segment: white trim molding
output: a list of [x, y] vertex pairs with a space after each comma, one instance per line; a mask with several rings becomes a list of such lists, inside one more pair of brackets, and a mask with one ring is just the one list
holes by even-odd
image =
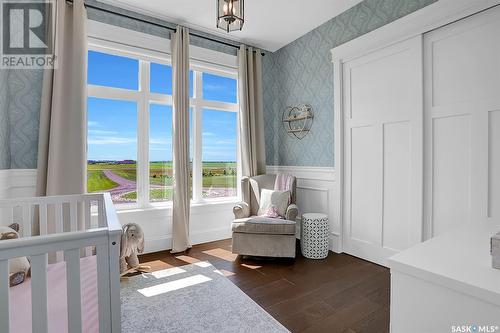
[[[331, 50], [334, 76], [334, 148], [336, 177], [334, 188], [335, 198], [332, 204], [336, 214], [335, 224], [338, 228], [338, 235], [342, 235], [344, 183], [344, 141], [343, 92], [343, 79], [344, 63], [365, 55], [431, 31], [500, 4], [500, 0], [440, 0], [395, 21], [337, 47]], [[342, 236], [337, 236], [339, 252], [343, 250], [342, 243]]]
[[0, 170], [0, 198], [27, 197], [34, 197], [36, 190], [36, 179], [37, 169], [6, 169], [4, 170]]
[[[335, 205], [336, 199], [336, 194], [335, 190], [336, 182], [336, 170], [331, 167], [317, 167], [295, 166], [267, 166], [267, 173], [272, 174], [285, 173], [294, 175], [297, 179], [297, 204], [299, 208], [300, 214], [310, 212], [326, 213], [329, 217], [330, 230], [329, 234], [330, 240], [330, 250], [339, 253], [341, 252], [339, 216]], [[300, 227], [298, 235], [300, 239]], [[297, 221], [300, 223], [300, 216]]]
[[335, 169], [331, 167], [319, 167], [297, 166], [274, 166], [268, 165], [266, 169], [267, 169], [267, 173], [273, 174], [282, 173], [288, 173], [292, 174], [298, 178], [308, 179], [315, 180], [313, 179], [335, 182]]
[[393, 44], [428, 32], [466, 17], [500, 4], [500, 0], [440, 0], [412, 13], [362, 36], [341, 45], [331, 50], [333, 62], [341, 61], [342, 62], [347, 61]]

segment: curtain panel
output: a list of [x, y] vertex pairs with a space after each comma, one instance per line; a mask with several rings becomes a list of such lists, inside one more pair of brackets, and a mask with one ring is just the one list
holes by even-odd
[[171, 44], [172, 52], [173, 106], [173, 164], [174, 182], [173, 191], [172, 244], [172, 253], [177, 253], [182, 252], [191, 247], [189, 235], [190, 200], [189, 185], [190, 166], [189, 155], [189, 57], [189, 31], [187, 28], [178, 26], [176, 32], [172, 35]]
[[242, 175], [250, 177], [266, 173], [264, 126], [262, 84], [262, 56], [260, 50], [255, 50], [250, 47], [248, 49], [245, 45], [241, 45], [238, 53], [239, 75], [239, 102], [240, 106], [239, 127], [239, 134], [241, 149]]
[[73, 4], [69, 4], [65, 1], [56, 1], [56, 46], [57, 68], [44, 71], [38, 150], [37, 179], [37, 196], [55, 195], [82, 194], [86, 192], [86, 110], [87, 34], [86, 25], [87, 17], [83, 0], [74, 0]]

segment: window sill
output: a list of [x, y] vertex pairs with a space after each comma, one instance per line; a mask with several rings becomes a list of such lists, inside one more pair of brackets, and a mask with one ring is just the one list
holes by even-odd
[[[144, 207], [138, 207], [134, 204], [121, 204], [115, 205], [116, 210], [118, 214], [124, 213], [143, 212], [163, 210], [171, 211], [173, 206], [172, 202], [163, 202], [161, 203], [151, 203]], [[191, 201], [191, 209], [201, 209], [209, 207], [214, 207], [228, 205], [237, 203], [241, 202], [241, 198], [237, 197], [229, 197], [225, 198], [217, 198], [205, 200], [197, 202]]]

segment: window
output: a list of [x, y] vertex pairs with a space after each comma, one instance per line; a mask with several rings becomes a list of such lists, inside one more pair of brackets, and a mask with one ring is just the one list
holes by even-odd
[[[88, 55], [88, 161], [87, 178], [88, 192], [110, 192], [114, 203], [135, 207], [146, 207], [151, 204], [166, 203], [172, 200], [173, 174], [172, 158], [173, 154], [172, 135], [173, 131], [172, 84], [172, 70], [169, 59], [165, 54], [151, 53], [145, 50], [132, 53], [116, 48], [111, 51], [92, 46]], [[190, 117], [191, 193], [194, 202], [237, 196], [237, 122], [238, 114], [236, 70], [197, 62], [191, 65], [190, 78]]]

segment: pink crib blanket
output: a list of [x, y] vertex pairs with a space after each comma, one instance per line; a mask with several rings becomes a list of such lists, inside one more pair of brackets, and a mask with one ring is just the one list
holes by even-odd
[[[48, 326], [49, 332], [58, 333], [68, 332], [67, 299], [66, 272], [66, 266], [65, 261], [48, 265]], [[97, 269], [95, 256], [90, 256], [80, 259], [80, 269], [82, 308], [82, 332], [93, 333], [99, 331], [97, 287]], [[10, 324], [12, 333], [19, 333], [32, 332], [31, 284], [29, 277], [27, 280], [19, 285], [10, 288]]]

